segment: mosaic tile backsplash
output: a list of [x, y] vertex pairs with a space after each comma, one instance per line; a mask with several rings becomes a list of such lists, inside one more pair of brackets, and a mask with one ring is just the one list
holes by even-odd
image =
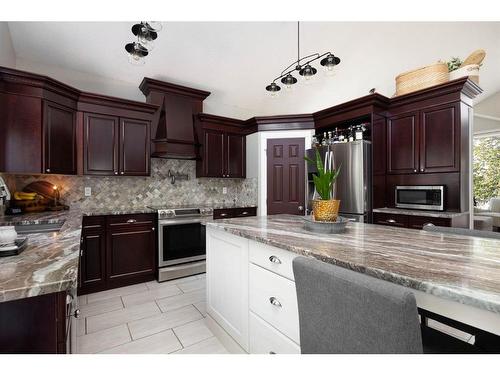
[[[151, 177], [101, 177], [50, 175], [21, 175], [1, 174], [12, 192], [19, 190], [33, 181], [44, 180], [59, 186], [61, 190], [61, 201], [69, 206], [86, 210], [108, 210], [139, 209], [149, 205], [206, 205], [235, 204], [240, 206], [257, 205], [257, 179], [231, 179], [195, 178], [195, 171], [196, 161], [187, 160], [159, 159], [151, 158]], [[169, 170], [176, 173], [188, 174], [189, 180], [179, 180], [172, 184], [168, 175]], [[93, 194], [89, 197], [84, 197], [84, 187], [90, 187]], [[223, 195], [223, 187], [227, 187], [227, 193]]]

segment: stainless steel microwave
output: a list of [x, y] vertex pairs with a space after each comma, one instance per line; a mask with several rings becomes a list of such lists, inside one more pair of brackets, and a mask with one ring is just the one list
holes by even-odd
[[398, 208], [416, 209], [425, 210], [433, 210], [444, 211], [444, 203], [445, 185], [438, 185], [436, 186], [396, 186], [395, 191], [395, 206]]

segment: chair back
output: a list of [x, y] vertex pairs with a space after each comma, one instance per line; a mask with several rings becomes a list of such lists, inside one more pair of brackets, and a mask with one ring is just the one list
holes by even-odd
[[337, 266], [309, 258], [298, 257], [293, 260], [293, 270], [295, 277], [299, 314], [301, 352], [306, 354], [317, 353], [423, 353], [422, 342], [416, 302], [414, 294], [398, 285]]

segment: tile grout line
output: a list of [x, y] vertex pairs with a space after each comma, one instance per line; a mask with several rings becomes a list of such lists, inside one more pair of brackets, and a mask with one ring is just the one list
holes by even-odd
[[178, 350], [180, 350], [184, 349], [184, 346], [182, 342], [179, 338], [175, 332], [173, 328], [171, 329], [173, 334], [176, 338], [180, 344], [181, 345], [181, 349]]

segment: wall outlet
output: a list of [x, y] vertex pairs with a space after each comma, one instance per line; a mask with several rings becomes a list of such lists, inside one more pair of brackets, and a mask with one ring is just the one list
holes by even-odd
[[84, 196], [86, 197], [90, 197], [92, 193], [91, 191], [91, 187], [85, 187], [84, 190]]
[[227, 194], [227, 187], [223, 187], [222, 190], [222, 194]]

